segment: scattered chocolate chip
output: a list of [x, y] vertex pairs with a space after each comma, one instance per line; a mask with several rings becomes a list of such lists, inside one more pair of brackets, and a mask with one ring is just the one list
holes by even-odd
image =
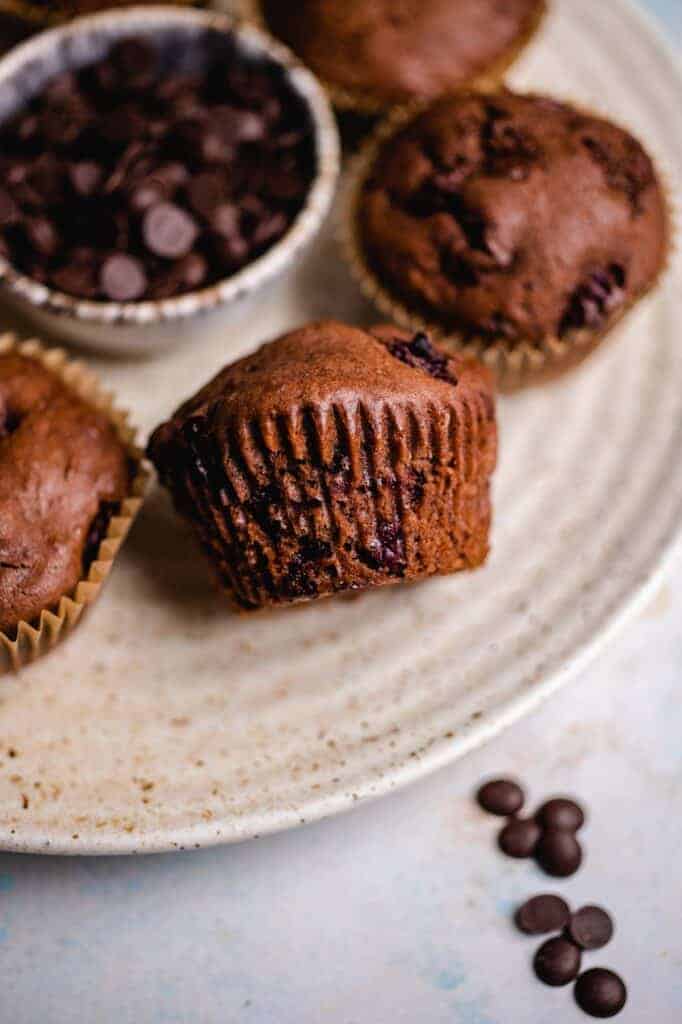
[[100, 274], [101, 288], [104, 294], [113, 301], [122, 302], [133, 301], [140, 298], [144, 293], [147, 287], [147, 278], [142, 264], [135, 258], [125, 254], [114, 254], [105, 261]]
[[590, 905], [583, 907], [572, 915], [568, 927], [568, 933], [573, 941], [581, 948], [585, 950], [597, 950], [607, 945], [613, 936], [614, 928], [612, 919], [608, 913], [598, 906]]
[[542, 805], [536, 813], [535, 817], [537, 822], [543, 829], [576, 832], [582, 828], [585, 818], [583, 809], [574, 801], [564, 798], [553, 798]]
[[557, 987], [566, 985], [575, 980], [580, 970], [581, 960], [580, 950], [569, 940], [563, 937], [555, 937], [546, 941], [538, 950], [533, 961], [534, 970], [539, 980], [548, 985]]
[[602, 968], [595, 968], [582, 973], [576, 983], [574, 991], [576, 1002], [584, 1012], [593, 1017], [604, 1019], [613, 1017], [622, 1011], [627, 1001], [627, 990], [625, 984], [619, 976], [610, 970]]
[[478, 791], [477, 798], [481, 807], [489, 813], [500, 816], [509, 816], [515, 814], [522, 808], [525, 798], [524, 793], [520, 786], [513, 781], [504, 779], [497, 779], [484, 784]]
[[580, 844], [573, 833], [564, 831], [546, 831], [541, 836], [535, 850], [535, 857], [539, 865], [547, 874], [557, 877], [568, 877], [577, 872], [581, 865], [583, 856]]
[[538, 824], [532, 819], [512, 819], [501, 831], [498, 838], [498, 844], [503, 853], [513, 858], [522, 859], [532, 856], [542, 833]]
[[526, 901], [518, 910], [515, 917], [515, 921], [520, 931], [531, 935], [546, 934], [550, 932], [562, 930], [569, 923], [570, 909], [568, 905], [561, 897], [551, 894], [540, 894]]

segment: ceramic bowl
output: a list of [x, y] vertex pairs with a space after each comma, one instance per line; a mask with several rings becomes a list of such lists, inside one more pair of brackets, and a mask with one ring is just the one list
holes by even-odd
[[267, 57], [281, 65], [293, 90], [303, 98], [313, 122], [316, 141], [317, 171], [303, 208], [283, 238], [268, 251], [235, 274], [211, 286], [175, 298], [158, 301], [130, 302], [84, 301], [35, 282], [0, 257], [0, 298], [36, 328], [93, 350], [130, 355], [144, 355], [173, 343], [196, 338], [203, 328], [216, 329], [218, 317], [228, 322], [244, 305], [243, 301], [287, 269], [319, 230], [329, 210], [339, 176], [340, 148], [335, 120], [325, 93], [313, 75], [283, 46], [258, 29], [225, 14], [166, 6], [126, 8], [86, 17], [31, 38], [0, 61], [0, 122], [28, 104], [50, 78], [66, 70], [79, 68], [103, 58], [115, 40], [130, 35], [149, 37], [162, 52], [182, 53], [182, 61], [198, 61], [214, 35], [232, 32], [245, 55]]

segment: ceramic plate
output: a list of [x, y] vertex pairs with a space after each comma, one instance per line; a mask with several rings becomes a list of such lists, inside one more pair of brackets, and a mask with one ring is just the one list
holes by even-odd
[[[256, 617], [234, 617], [220, 602], [192, 542], [160, 492], [153, 493], [102, 600], [68, 645], [17, 678], [3, 679], [0, 688], [0, 844], [7, 849], [72, 853], [168, 850], [244, 839], [328, 815], [393, 789], [457, 758], [522, 715], [585, 664], [647, 593], [672, 547], [682, 514], [682, 274], [676, 258], [666, 285], [586, 366], [561, 384], [501, 402], [502, 453], [495, 489], [496, 517], [492, 558], [484, 571]], [[664, 162], [677, 191], [682, 163], [681, 81], [675, 64], [648, 25], [623, 1], [559, 0], [540, 38], [513, 75], [516, 85], [546, 89], [608, 112], [635, 128]], [[307, 260], [245, 314], [241, 325], [194, 347], [186, 345], [156, 361], [95, 364], [147, 431], [223, 364], [277, 332], [312, 317], [332, 315], [371, 323], [372, 315], [349, 282], [330, 231]]]

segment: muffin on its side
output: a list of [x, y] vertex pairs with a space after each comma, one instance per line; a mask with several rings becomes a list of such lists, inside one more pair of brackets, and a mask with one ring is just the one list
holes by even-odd
[[[654, 285], [666, 264], [669, 230], [665, 195], [648, 154], [634, 137], [609, 122], [547, 98], [502, 92], [450, 95], [440, 99], [367, 149], [352, 199], [349, 228], [353, 262], [362, 281], [384, 310], [403, 323], [425, 325], [457, 347], [470, 345], [500, 371], [502, 386], [526, 383], [577, 362], [592, 349], [621, 315]], [[527, 366], [518, 360], [521, 352], [527, 356]]]
[[97, 558], [100, 543], [107, 534], [108, 523], [131, 493], [133, 473], [129, 454], [107, 416], [80, 398], [39, 360], [11, 351], [0, 355], [0, 636], [14, 637], [21, 622], [38, 626], [42, 611], [55, 610], [63, 597], [71, 597], [79, 582], [87, 577], [89, 566]]
[[496, 424], [491, 380], [485, 368], [442, 354], [422, 333], [414, 336], [389, 326], [367, 332], [331, 321], [311, 324], [282, 337], [227, 368], [153, 433], [148, 450], [180, 513], [190, 521], [223, 587], [243, 609], [260, 608], [477, 567], [487, 557], [491, 511], [489, 486], [496, 459]]
[[302, 0], [288, 4], [278, 0], [254, 0], [267, 27], [289, 45], [325, 82], [339, 106], [374, 113], [416, 98], [432, 97], [448, 90], [470, 86], [482, 78], [499, 80], [539, 25], [545, 10], [545, 0], [412, 0], [343, 0]]

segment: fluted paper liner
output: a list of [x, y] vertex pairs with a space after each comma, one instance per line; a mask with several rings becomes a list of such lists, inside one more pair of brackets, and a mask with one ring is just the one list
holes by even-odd
[[15, 637], [0, 631], [0, 675], [12, 670], [17, 671], [53, 648], [70, 633], [79, 621], [87, 607], [96, 600], [112, 568], [117, 555], [142, 505], [151, 474], [142, 452], [136, 444], [136, 431], [128, 424], [128, 414], [116, 407], [112, 396], [102, 388], [96, 376], [83, 363], [69, 360], [63, 350], [57, 348], [47, 349], [35, 340], [20, 342], [12, 335], [0, 336], [0, 356], [15, 353], [37, 360], [64, 383], [76, 395], [108, 418], [136, 468], [128, 496], [123, 501], [118, 515], [112, 517], [106, 535], [100, 544], [97, 557], [90, 565], [87, 576], [79, 581], [74, 590], [62, 596], [57, 607], [45, 608], [34, 623], [22, 621], [17, 625]]
[[[476, 88], [501, 85], [506, 74], [530, 43], [543, 23], [548, 11], [548, 3], [544, 0], [539, 5], [532, 20], [514, 43], [494, 63], [490, 64], [486, 70], [459, 84], [458, 88]], [[370, 117], [382, 115], [396, 105], [388, 101], [383, 97], [374, 96], [364, 91], [347, 89], [328, 81], [321, 75], [315, 72], [336, 108], [340, 111], [350, 112]], [[239, 6], [245, 17], [257, 23], [260, 28], [270, 32], [263, 9], [262, 0], [240, 0]]]
[[[530, 339], [513, 342], [460, 334], [417, 312], [390, 291], [373, 268], [365, 251], [359, 224], [358, 211], [363, 189], [381, 151], [388, 141], [435, 101], [429, 100], [412, 103], [395, 109], [381, 122], [350, 163], [341, 204], [338, 225], [341, 246], [352, 273], [364, 294], [380, 311], [397, 324], [415, 331], [425, 331], [447, 348], [463, 356], [477, 359], [489, 367], [495, 376], [499, 391], [508, 393], [546, 382], [583, 362], [639, 303], [659, 286], [666, 275], [677, 249], [679, 235], [680, 213], [675, 193], [671, 185], [672, 177], [658, 153], [652, 157], [655, 173], [664, 195], [668, 210], [667, 251], [660, 272], [648, 289], [634, 296], [609, 318], [601, 330], [577, 329], [561, 337], [552, 334], [539, 342]], [[618, 123], [608, 114], [592, 111], [568, 98], [561, 98], [563, 102], [589, 115], [608, 119], [613, 125]], [[487, 86], [477, 91], [493, 94], [497, 86]], [[648, 143], [647, 152], [652, 156]]]

